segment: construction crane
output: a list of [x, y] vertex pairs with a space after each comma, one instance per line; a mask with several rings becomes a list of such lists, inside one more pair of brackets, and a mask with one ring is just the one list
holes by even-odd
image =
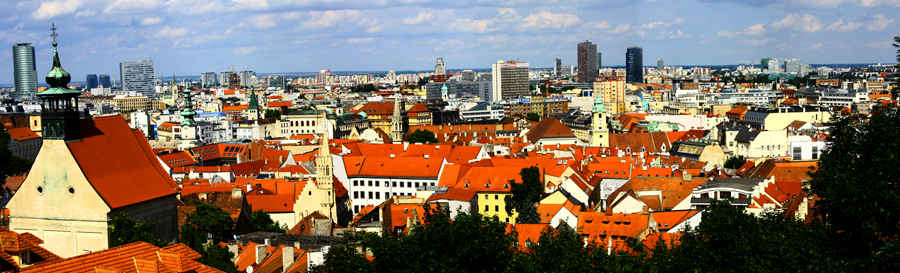
[[230, 88], [235, 88], [240, 85], [239, 84], [239, 78], [235, 72], [235, 69], [245, 68], [249, 68], [251, 66], [229, 66], [231, 67], [226, 67], [226, 68], [231, 70], [231, 72], [228, 79], [227, 80], [228, 83]]

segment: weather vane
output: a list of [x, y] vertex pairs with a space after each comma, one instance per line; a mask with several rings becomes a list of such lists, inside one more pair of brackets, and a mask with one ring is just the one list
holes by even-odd
[[49, 36], [53, 38], [53, 45], [56, 46], [56, 44], [57, 44], [55, 39], [59, 36], [58, 35], [56, 32], [57, 28], [55, 28], [55, 23], [52, 23], [52, 29], [51, 27], [52, 32], [53, 33]]

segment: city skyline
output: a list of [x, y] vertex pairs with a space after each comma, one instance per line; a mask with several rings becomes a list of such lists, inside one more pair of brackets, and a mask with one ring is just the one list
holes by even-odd
[[[383, 1], [372, 4], [343, 1], [324, 3], [293, 3], [289, 1], [201, 1], [123, 0], [87, 2], [79, 0], [7, 2], [11, 8], [0, 10], [0, 40], [7, 44], [33, 43], [38, 75], [50, 69], [51, 39], [47, 34], [51, 21], [59, 27], [60, 58], [77, 73], [73, 79], [84, 79], [86, 74], [118, 74], [118, 62], [152, 60], [156, 65], [156, 77], [226, 71], [228, 66], [247, 66], [258, 73], [307, 72], [329, 69], [336, 71], [431, 70], [437, 57], [444, 58], [448, 70], [467, 68], [487, 68], [498, 60], [521, 60], [535, 67], [553, 67], [554, 58], [561, 58], [563, 65], [577, 65], [577, 44], [587, 39], [593, 40], [608, 66], [624, 66], [626, 47], [641, 46], [646, 56], [643, 66], [654, 66], [653, 59], [663, 58], [669, 64], [733, 65], [740, 61], [757, 61], [762, 57], [799, 59], [804, 63], [890, 63], [894, 61], [890, 29], [896, 25], [898, 1], [828, 1], [824, 3], [804, 1], [693, 1], [674, 3], [666, 1], [620, 1], [560, 3], [549, 1], [506, 3], [467, 1], [456, 3], [421, 1]], [[0, 83], [13, 83], [12, 51], [8, 46], [0, 50]]]

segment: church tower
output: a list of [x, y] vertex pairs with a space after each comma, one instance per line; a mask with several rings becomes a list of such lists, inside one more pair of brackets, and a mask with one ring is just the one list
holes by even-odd
[[183, 91], [184, 103], [183, 109], [180, 114], [183, 118], [182, 123], [181, 121], [181, 126], [196, 126], [197, 124], [193, 117], [197, 114], [196, 113], [192, 104], [191, 97], [191, 90], [185, 87]]
[[609, 133], [606, 121], [606, 110], [600, 92], [595, 92], [595, 101], [592, 110], [592, 121], [590, 131], [590, 145], [594, 147], [609, 147]]
[[257, 96], [255, 95], [255, 91], [251, 91], [251, 96], [248, 108], [248, 119], [260, 119], [259, 105]]
[[395, 97], [393, 113], [391, 120], [391, 124], [392, 128], [391, 133], [391, 137], [393, 142], [403, 142], [403, 120], [401, 111], [403, 110], [401, 106], [402, 95], [398, 93]]
[[57, 49], [56, 34], [54, 24], [52, 34], [54, 51], [53, 56], [53, 66], [45, 77], [46, 83], [50, 85], [50, 88], [37, 94], [41, 101], [41, 119], [44, 142], [54, 140], [75, 141], [81, 139], [80, 124], [80, 116], [78, 108], [78, 96], [82, 94], [80, 91], [68, 89], [67, 86], [71, 79], [70, 74], [64, 70], [61, 66]]
[[319, 152], [316, 158], [316, 177], [319, 189], [327, 192], [327, 200], [321, 204], [324, 210], [328, 211], [330, 219], [335, 220], [336, 212], [335, 201], [336, 199], [334, 191], [333, 164], [329, 146], [328, 147], [329, 140], [327, 136], [327, 125], [323, 122], [319, 122], [323, 127], [319, 142]]

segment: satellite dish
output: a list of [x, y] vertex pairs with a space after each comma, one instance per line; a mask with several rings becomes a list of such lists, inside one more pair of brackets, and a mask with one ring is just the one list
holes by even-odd
[[246, 272], [249, 273], [253, 273], [253, 268], [252, 266], [248, 266], [246, 269]]

